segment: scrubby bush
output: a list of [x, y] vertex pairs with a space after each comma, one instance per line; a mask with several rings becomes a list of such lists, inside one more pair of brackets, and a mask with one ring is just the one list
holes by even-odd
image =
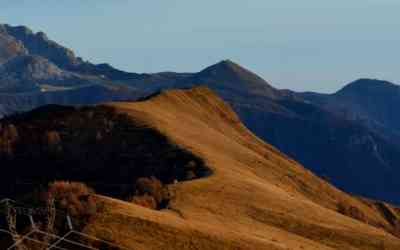
[[190, 161], [189, 162], [184, 165], [186, 166], [184, 166], [186, 170], [188, 170], [195, 171], [197, 167], [197, 165], [195, 161], [192, 160]]
[[158, 207], [158, 205], [154, 197], [148, 194], [146, 194], [139, 196], [135, 196], [132, 198], [132, 202], [140, 206], [141, 206], [152, 209], [157, 209]]
[[53, 153], [59, 152], [62, 150], [61, 143], [61, 137], [57, 131], [49, 131], [44, 134], [43, 142], [44, 144], [46, 149]]
[[153, 177], [148, 178], [142, 177], [137, 180], [135, 186], [135, 196], [140, 196], [147, 195], [152, 196], [157, 203], [158, 205], [163, 199], [162, 195], [162, 191], [163, 187], [162, 184], [157, 178]]
[[49, 184], [48, 197], [54, 199], [58, 208], [64, 210], [72, 216], [80, 219], [89, 217], [94, 214], [95, 214], [97, 210], [96, 203], [94, 196], [94, 191], [84, 184], [77, 182], [57, 181]]
[[18, 131], [16, 127], [12, 124], [8, 124], [10, 125], [2, 125], [0, 131], [0, 154], [4, 154], [9, 156], [13, 154], [14, 150], [15, 143], [16, 143], [19, 137]]
[[16, 127], [12, 124], [7, 125], [3, 131], [3, 134], [5, 138], [10, 140], [11, 141], [16, 141], [18, 138], [18, 131]]
[[185, 180], [191, 180], [196, 178], [196, 175], [194, 171], [190, 170], [188, 171], [186, 171], [185, 178]]
[[142, 177], [137, 180], [135, 186], [135, 191], [134, 196], [130, 199], [134, 203], [148, 208], [155, 209], [160, 209], [165, 208], [170, 200], [174, 197], [173, 193], [169, 187], [161, 183], [157, 178], [153, 177], [148, 178], [146, 177]]

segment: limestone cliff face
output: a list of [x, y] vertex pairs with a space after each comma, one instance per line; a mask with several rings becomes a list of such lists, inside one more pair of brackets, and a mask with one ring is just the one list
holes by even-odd
[[62, 68], [67, 68], [77, 64], [82, 63], [75, 55], [73, 51], [56, 43], [48, 38], [45, 33], [41, 32], [35, 33], [27, 27], [23, 26], [17, 26], [15, 27], [7, 25], [0, 25], [0, 32], [3, 31], [2, 33], [7, 35], [13, 39], [15, 43], [19, 44], [22, 50], [32, 55], [37, 55], [46, 58], [54, 63], [58, 66]]

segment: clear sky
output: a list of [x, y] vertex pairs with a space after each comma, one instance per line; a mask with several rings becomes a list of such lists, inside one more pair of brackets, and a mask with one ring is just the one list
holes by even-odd
[[312, 0], [149, 0], [142, 1], [134, 0], [1, 0], [0, 22], [16, 25], [27, 25], [35, 31], [44, 31], [52, 39], [74, 50], [78, 56], [96, 63], [107, 62], [118, 68], [133, 72], [152, 72], [167, 71], [194, 72], [224, 59], [231, 59], [261, 75], [273, 85], [279, 88], [288, 88], [301, 91], [308, 90], [323, 92], [333, 92], [352, 80], [363, 77], [386, 79], [400, 84], [400, 17], [400, 0], [338, 0], [334, 1]]

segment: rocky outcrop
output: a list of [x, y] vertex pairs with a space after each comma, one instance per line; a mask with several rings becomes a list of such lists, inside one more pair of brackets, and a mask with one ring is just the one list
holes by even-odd
[[68, 68], [80, 63], [82, 61], [76, 57], [73, 51], [67, 48], [62, 46], [55, 42], [49, 39], [45, 33], [41, 32], [35, 33], [27, 27], [23, 26], [17, 26], [15, 27], [7, 25], [3, 25], [2, 28], [4, 30], [11, 36], [21, 44], [22, 44], [29, 54], [34, 55], [38, 55], [43, 57], [54, 63], [58, 66], [62, 68]]
[[27, 49], [23, 46], [22, 42], [11, 36], [7, 33], [5, 26], [0, 25], [0, 64], [1, 64], [18, 55], [25, 55], [28, 53]]
[[40, 56], [34, 56], [29, 55], [25, 56], [16, 56], [0, 66], [0, 92], [6, 93], [19, 92], [39, 91], [41, 84], [56, 86], [62, 86], [66, 87], [73, 86], [77, 86], [92, 83], [88, 79], [83, 76], [63, 70], [45, 58]]

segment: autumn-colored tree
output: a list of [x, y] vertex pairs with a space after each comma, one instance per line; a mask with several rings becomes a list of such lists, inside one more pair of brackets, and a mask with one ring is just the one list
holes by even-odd
[[16, 128], [13, 124], [3, 125], [0, 131], [0, 153], [3, 153], [8, 155], [12, 155], [14, 151], [14, 147], [19, 137], [17, 128]]
[[141, 196], [134, 196], [131, 201], [137, 205], [148, 208], [153, 209], [157, 209], [158, 207], [158, 205], [156, 201], [153, 196], [152, 196], [148, 194], [145, 194]]
[[97, 204], [94, 195], [94, 191], [86, 185], [78, 182], [57, 181], [49, 184], [48, 197], [54, 199], [56, 203], [58, 209], [61, 209], [67, 212], [68, 214], [84, 223], [93, 215], [97, 212]]
[[157, 178], [153, 177], [148, 178], [142, 177], [137, 180], [135, 186], [135, 196], [142, 196], [147, 194], [153, 197], [157, 203], [157, 204], [161, 203], [163, 199], [162, 192], [163, 188], [162, 184]]
[[45, 134], [43, 139], [45, 147], [51, 152], [53, 153], [61, 151], [62, 149], [60, 143], [61, 145], [61, 138], [60, 134], [56, 131], [47, 131]]

